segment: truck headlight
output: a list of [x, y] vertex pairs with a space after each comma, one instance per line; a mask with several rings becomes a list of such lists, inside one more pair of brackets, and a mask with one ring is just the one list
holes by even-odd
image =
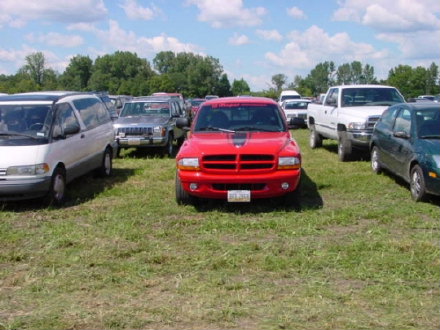
[[348, 125], [348, 129], [351, 130], [362, 130], [367, 128], [366, 126], [366, 122], [350, 122]]
[[7, 169], [7, 175], [16, 176], [24, 176], [41, 175], [47, 173], [49, 170], [49, 165], [45, 163], [41, 164], [32, 165], [16, 166], [12, 166], [8, 168]]
[[179, 159], [177, 163], [178, 169], [183, 170], [190, 170], [195, 171], [200, 170], [199, 163], [199, 159], [197, 158], [181, 158], [183, 159]]
[[166, 127], [160, 126], [157, 126], [153, 127], [153, 134], [157, 136], [159, 135], [160, 136], [165, 137], [166, 135]]
[[301, 166], [301, 161], [299, 157], [279, 157], [278, 162], [278, 169], [299, 169]]

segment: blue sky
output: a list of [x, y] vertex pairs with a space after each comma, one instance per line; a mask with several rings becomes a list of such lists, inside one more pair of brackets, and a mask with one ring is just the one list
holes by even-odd
[[44, 52], [48, 66], [61, 73], [74, 55], [87, 55], [94, 59], [98, 56], [121, 51], [131, 51], [151, 62], [159, 51], [190, 52], [218, 58], [230, 80], [244, 78], [255, 91], [269, 88], [273, 74], [284, 73], [291, 82], [297, 74], [304, 77], [320, 62], [333, 61], [338, 65], [357, 60], [374, 66], [377, 78], [386, 78], [390, 69], [400, 64], [428, 67], [433, 61], [440, 66], [440, 1], [435, 0], [225, 0], [6, 0], [0, 0], [0, 74], [15, 74], [25, 62], [25, 56], [38, 51]]

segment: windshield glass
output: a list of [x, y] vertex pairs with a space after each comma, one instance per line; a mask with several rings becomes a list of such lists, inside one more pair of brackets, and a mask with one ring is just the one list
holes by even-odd
[[387, 106], [399, 103], [405, 102], [402, 96], [398, 93], [396, 89], [392, 88], [377, 88], [374, 87], [370, 88], [346, 88], [342, 89], [341, 107], [366, 106], [376, 106], [380, 105]]
[[142, 116], [161, 116], [170, 117], [170, 110], [168, 102], [150, 102], [139, 102], [125, 103], [122, 111], [119, 117]]
[[51, 117], [51, 105], [40, 105], [42, 104], [34, 105], [30, 104], [22, 105], [16, 104], [12, 105], [10, 104], [4, 105], [0, 104], [0, 138], [7, 137], [47, 138], [50, 125], [49, 125]]
[[194, 131], [198, 132], [205, 131], [227, 131], [225, 132], [248, 131], [277, 132], [286, 131], [285, 123], [278, 109], [278, 107], [272, 104], [234, 103], [222, 103], [202, 107], [198, 116]]
[[286, 102], [284, 107], [286, 110], [293, 109], [307, 109], [308, 105], [309, 102], [306, 102], [302, 101], [300, 102]]

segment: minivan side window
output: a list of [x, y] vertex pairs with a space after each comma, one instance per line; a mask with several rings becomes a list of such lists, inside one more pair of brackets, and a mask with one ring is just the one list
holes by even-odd
[[57, 105], [57, 108], [54, 122], [53, 131], [54, 136], [64, 135], [64, 131], [67, 127], [76, 126], [80, 126], [78, 121], [71, 106], [67, 103], [62, 103]]
[[81, 118], [85, 125], [88, 130], [96, 127], [103, 123], [110, 121], [110, 116], [108, 112], [105, 108], [102, 102], [95, 98], [86, 98], [82, 99], [74, 100], [73, 103], [78, 110], [80, 114]]

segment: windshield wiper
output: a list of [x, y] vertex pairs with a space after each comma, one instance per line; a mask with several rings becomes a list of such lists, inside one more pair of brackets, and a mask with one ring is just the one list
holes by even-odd
[[440, 135], [424, 135], [419, 138], [423, 139], [440, 139]]
[[236, 129], [236, 131], [253, 131], [270, 132], [276, 132], [273, 130], [265, 129], [260, 127], [250, 126], [244, 126]]
[[0, 136], [21, 136], [34, 139], [39, 139], [39, 138], [34, 136], [17, 132], [10, 131], [8, 132], [0, 132]]
[[201, 131], [218, 131], [230, 133], [235, 133], [235, 131], [233, 130], [226, 129], [217, 127], [207, 126], [208, 127], [203, 127], [198, 130]]

